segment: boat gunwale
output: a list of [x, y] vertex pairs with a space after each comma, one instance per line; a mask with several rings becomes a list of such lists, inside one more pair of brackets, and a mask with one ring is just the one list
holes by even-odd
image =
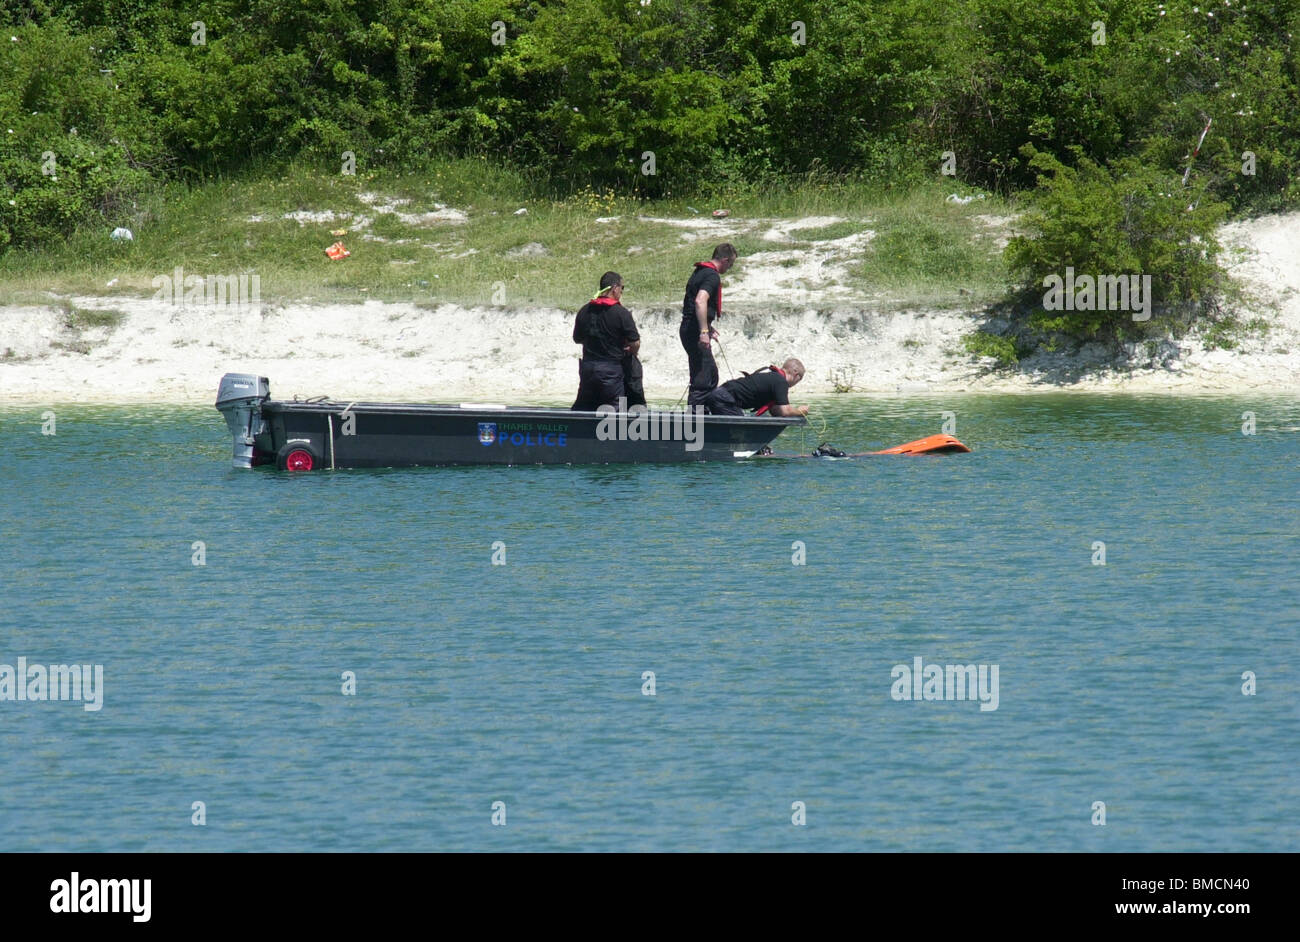
[[[560, 417], [586, 421], [598, 422], [620, 414], [572, 410], [561, 407], [497, 407], [486, 404], [436, 404], [327, 401], [313, 402], [267, 399], [260, 403], [261, 411], [271, 413], [292, 411], [336, 415], [346, 411], [354, 413], [378, 413], [441, 416], [508, 416], [521, 419], [532, 418], [553, 420]], [[805, 416], [733, 416], [704, 414], [699, 418], [707, 424], [770, 426], [777, 425], [788, 427], [807, 425]], [[662, 409], [649, 409], [648, 416], [682, 414], [682, 410]], [[635, 413], [624, 413], [630, 422]]]

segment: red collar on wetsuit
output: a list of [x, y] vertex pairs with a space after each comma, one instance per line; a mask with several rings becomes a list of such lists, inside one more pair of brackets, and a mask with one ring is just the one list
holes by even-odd
[[590, 303], [603, 306], [610, 306], [619, 303], [617, 299], [611, 296], [598, 296], [600, 297], [593, 298]]

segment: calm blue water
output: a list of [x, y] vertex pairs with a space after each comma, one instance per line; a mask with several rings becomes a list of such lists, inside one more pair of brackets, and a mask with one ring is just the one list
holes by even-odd
[[[59, 407], [57, 437], [39, 435], [41, 407], [0, 409], [0, 664], [104, 664], [104, 709], [92, 713], [71, 702], [0, 702], [0, 846], [7, 850], [913, 850], [1280, 851], [1300, 848], [1300, 706], [1293, 687], [1300, 672], [1300, 400], [1039, 396], [827, 400], [805, 446], [826, 438], [849, 450], [888, 446], [939, 431], [941, 410], [953, 410], [972, 455], [672, 466], [427, 469], [299, 474], [231, 470], [227, 428], [212, 408]], [[925, 663], [999, 665], [999, 704], [893, 701], [891, 667]], [[340, 694], [342, 671], [357, 674], [356, 696]], [[207, 826], [191, 825], [192, 802], [206, 802]], [[1257, 413], [1257, 435], [1240, 434], [1243, 411]], [[1258, 695], [1242, 695], [1242, 672], [1257, 673]], [[506, 827], [491, 825], [493, 801], [506, 802]], [[657, 696], [642, 696], [642, 672], [655, 671]], [[194, 540], [206, 543], [206, 567], [190, 564]], [[806, 803], [807, 826], [791, 825], [793, 801]], [[793, 541], [806, 543], [807, 565], [791, 565]], [[1093, 802], [1106, 802], [1106, 826], [1091, 825]], [[506, 543], [506, 566], [489, 564], [496, 540]], [[1107, 565], [1092, 565], [1094, 541], [1105, 541]], [[799, 449], [797, 430], [777, 443]]]

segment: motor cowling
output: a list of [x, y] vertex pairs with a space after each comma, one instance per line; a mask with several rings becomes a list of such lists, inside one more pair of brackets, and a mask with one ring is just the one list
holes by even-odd
[[269, 399], [269, 379], [251, 374], [228, 373], [220, 381], [215, 406], [225, 417], [233, 439], [232, 466], [236, 468], [253, 468], [255, 461], [255, 436], [263, 430], [264, 421], [261, 415], [261, 403]]

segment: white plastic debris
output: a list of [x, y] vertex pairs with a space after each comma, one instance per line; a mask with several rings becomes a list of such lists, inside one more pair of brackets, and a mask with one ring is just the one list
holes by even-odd
[[976, 200], [982, 200], [986, 198], [986, 193], [980, 193], [968, 196], [963, 196], [953, 193], [946, 197], [946, 202], [953, 203], [960, 205], [966, 205]]
[[114, 278], [106, 284], [106, 287], [112, 287], [117, 285], [119, 280], [118, 278]]
[[525, 208], [520, 208], [513, 213], [513, 215], [518, 216], [523, 216], [528, 214], [528, 210]]
[[110, 239], [122, 241], [133, 241], [133, 233], [129, 229], [118, 227], [113, 230], [110, 236]]

